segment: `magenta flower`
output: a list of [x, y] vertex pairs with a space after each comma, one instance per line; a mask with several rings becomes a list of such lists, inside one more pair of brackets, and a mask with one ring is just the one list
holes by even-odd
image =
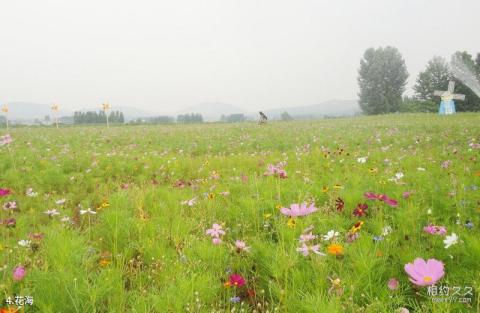
[[16, 219], [14, 218], [8, 218], [4, 220], [3, 221], [2, 223], [7, 227], [8, 227], [12, 228], [16, 226]]
[[365, 192], [364, 195], [365, 198], [369, 200], [380, 200], [381, 194], [378, 194], [378, 195], [374, 193], [370, 192]]
[[20, 265], [21, 266], [17, 266], [13, 271], [13, 279], [17, 281], [19, 281], [23, 279], [26, 274], [26, 271], [24, 267]]
[[0, 188], [0, 197], [7, 196], [10, 194], [11, 194], [11, 190], [7, 188]]
[[290, 216], [290, 217], [305, 216], [315, 212], [318, 210], [314, 205], [314, 203], [308, 205], [305, 202], [301, 204], [291, 204], [290, 208], [281, 208], [280, 210], [283, 215]]
[[444, 226], [438, 226], [431, 224], [430, 224], [426, 226], [422, 229], [426, 232], [433, 235], [446, 235], [447, 231], [446, 227]]
[[423, 286], [432, 285], [441, 279], [444, 275], [444, 265], [442, 262], [435, 259], [430, 259], [427, 261], [421, 258], [417, 258], [411, 263], [406, 264], [404, 268], [406, 272], [409, 276], [410, 281], [414, 284], [419, 286]]
[[234, 274], [230, 275], [228, 283], [232, 286], [237, 287], [241, 287], [245, 285], [245, 280], [241, 275], [237, 274]]
[[407, 199], [411, 196], [412, 192], [410, 191], [406, 191], [402, 193], [402, 197], [405, 199]]

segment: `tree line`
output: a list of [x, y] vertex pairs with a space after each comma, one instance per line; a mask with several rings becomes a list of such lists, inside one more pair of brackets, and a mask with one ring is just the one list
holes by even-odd
[[[415, 94], [410, 97], [403, 97], [409, 76], [405, 62], [397, 48], [389, 47], [371, 48], [366, 50], [361, 60], [357, 78], [360, 89], [359, 96], [359, 104], [364, 114], [381, 114], [397, 112], [437, 112], [440, 98], [433, 95], [435, 90], [447, 90], [449, 81], [455, 81], [455, 93], [465, 94], [465, 101], [455, 101], [457, 111], [480, 111], [480, 97], [461, 81], [455, 78], [448, 62], [443, 57], [434, 56], [427, 64], [425, 70], [418, 74], [414, 88]], [[480, 52], [475, 59], [467, 52], [458, 51], [452, 57], [452, 62], [461, 62], [474, 73], [476, 79], [480, 82]]]
[[[74, 124], [89, 124], [106, 123], [107, 119], [107, 114], [103, 111], [88, 111], [84, 112], [80, 111], [75, 111], [74, 113], [73, 120]], [[123, 113], [119, 111], [111, 111], [108, 116], [109, 123], [116, 123], [123, 124], [125, 121]]]

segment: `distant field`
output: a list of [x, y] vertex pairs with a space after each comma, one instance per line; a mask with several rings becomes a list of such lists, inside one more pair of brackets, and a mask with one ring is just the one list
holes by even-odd
[[[480, 312], [478, 293], [480, 289], [480, 114], [462, 114], [443, 116], [425, 115], [401, 115], [271, 123], [263, 126], [254, 123], [154, 126], [39, 128], [11, 128], [12, 143], [0, 147], [0, 186], [4, 191], [0, 199], [0, 227], [1, 307], [8, 307], [4, 300], [32, 296], [34, 305], [26, 304], [19, 312], [393, 312], [403, 307], [413, 312]], [[417, 258], [435, 259], [444, 263], [444, 276], [437, 282], [438, 293], [433, 295], [431, 287], [414, 287], [403, 267]], [[290, 204], [303, 203], [314, 204], [317, 209], [307, 216], [290, 217], [285, 215]], [[446, 234], [431, 234], [423, 229], [430, 224], [446, 227]], [[457, 286], [461, 294], [449, 300]], [[446, 249], [444, 240], [453, 244]]]

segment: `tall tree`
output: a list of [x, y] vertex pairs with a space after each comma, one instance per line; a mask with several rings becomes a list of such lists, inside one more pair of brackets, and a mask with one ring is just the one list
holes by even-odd
[[360, 89], [359, 98], [359, 103], [362, 110], [365, 114], [380, 114], [384, 113], [397, 112], [402, 101], [402, 96], [407, 82], [408, 74], [404, 59], [398, 49], [388, 46], [387, 47], [378, 49], [370, 48], [366, 50], [363, 57], [360, 62], [358, 81]]
[[435, 90], [446, 90], [448, 86], [448, 83], [451, 78], [450, 70], [448, 65], [445, 59], [441, 57], [435, 56], [428, 63], [425, 70], [418, 74], [415, 86], [413, 88], [415, 92], [417, 98], [421, 100], [427, 100], [431, 101], [438, 99], [433, 95]]
[[[471, 89], [464, 82], [457, 78], [455, 78], [455, 93], [464, 94], [465, 96], [465, 101], [455, 101], [456, 109], [458, 111], [480, 111], [480, 95], [478, 95]], [[461, 70], [467, 73], [466, 76], [467, 77], [478, 84], [480, 80], [480, 73], [476, 69], [476, 63], [473, 59], [472, 55], [465, 51], [457, 51], [452, 57], [451, 64], [463, 64]]]

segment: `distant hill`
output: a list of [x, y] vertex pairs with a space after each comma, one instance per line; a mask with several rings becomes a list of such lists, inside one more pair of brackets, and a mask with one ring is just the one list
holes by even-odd
[[176, 114], [195, 113], [201, 113], [205, 121], [216, 121], [220, 120], [221, 115], [227, 115], [239, 113], [247, 113], [246, 111], [240, 108], [233, 105], [219, 102], [209, 102], [205, 103], [202, 103], [188, 108], [180, 111]]
[[313, 117], [336, 116], [353, 115], [360, 111], [359, 105], [357, 100], [330, 100], [314, 105], [294, 107], [289, 107], [267, 110], [264, 111], [268, 117], [273, 118], [279, 118], [282, 113], [286, 111], [293, 117], [300, 118]]

